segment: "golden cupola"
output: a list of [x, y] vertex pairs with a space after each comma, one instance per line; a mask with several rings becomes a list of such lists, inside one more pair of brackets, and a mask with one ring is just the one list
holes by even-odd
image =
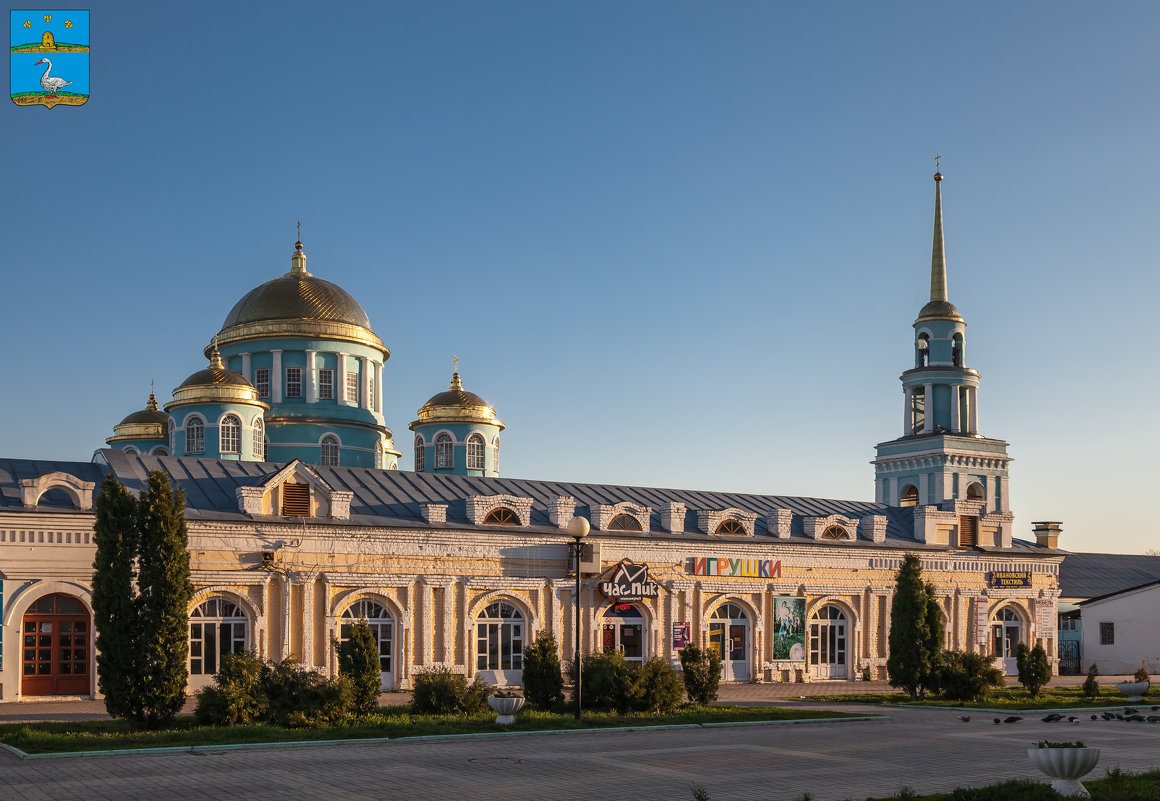
[[225, 367], [216, 346], [211, 346], [210, 363], [208, 367], [189, 376], [173, 391], [173, 401], [164, 406], [167, 411], [175, 407], [191, 404], [212, 403], [240, 403], [268, 409], [268, 405], [259, 400], [258, 391], [244, 376]]
[[145, 408], [130, 414], [114, 427], [114, 435], [106, 439], [107, 444], [114, 446], [118, 443], [142, 440], [168, 440], [169, 415], [159, 409], [155, 396], [151, 391]]
[[485, 423], [503, 431], [505, 425], [497, 419], [495, 410], [477, 394], [464, 390], [458, 370], [453, 373], [449, 389], [433, 396], [418, 410], [417, 419], [408, 426], [414, 431], [419, 426], [435, 423]]
[[[296, 241], [290, 271], [253, 289], [241, 298], [228, 313], [216, 338], [219, 346], [241, 341], [285, 337], [307, 337], [356, 343], [368, 346], [382, 352], [384, 360], [389, 357], [389, 351], [371, 328], [369, 317], [357, 301], [339, 286], [316, 277], [306, 269], [306, 258], [301, 241]], [[207, 347], [205, 352], [208, 357], [211, 349]]]

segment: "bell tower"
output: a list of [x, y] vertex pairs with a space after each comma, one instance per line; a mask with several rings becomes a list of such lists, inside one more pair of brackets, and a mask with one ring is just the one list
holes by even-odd
[[916, 540], [942, 544], [1010, 546], [1011, 518], [1009, 506], [1007, 442], [982, 436], [979, 427], [979, 372], [967, 366], [966, 321], [948, 297], [941, 195], [942, 174], [936, 168], [934, 220], [929, 299], [914, 321], [913, 366], [902, 374], [903, 408], [901, 437], [876, 446], [876, 501], [889, 505], [918, 507], [915, 517]]

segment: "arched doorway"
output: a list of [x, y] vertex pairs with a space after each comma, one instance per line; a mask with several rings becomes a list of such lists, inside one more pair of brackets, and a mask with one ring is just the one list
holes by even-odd
[[997, 610], [991, 621], [992, 635], [992, 655], [1003, 658], [1003, 667], [1004, 675], [1017, 675], [1016, 654], [1018, 644], [1023, 641], [1024, 624], [1022, 616], [1012, 606], [1008, 605]]
[[91, 616], [81, 601], [74, 597], [62, 594], [51, 594], [34, 601], [24, 615], [22, 629], [23, 633], [21, 694], [26, 695], [88, 695], [92, 691], [90, 661], [92, 637]]
[[525, 620], [522, 612], [514, 604], [498, 601], [488, 605], [476, 618], [476, 671], [483, 681], [496, 686], [522, 683], [524, 631]]
[[383, 604], [367, 599], [357, 600], [340, 615], [339, 640], [344, 641], [350, 637], [350, 624], [360, 621], [367, 622], [378, 645], [381, 688], [385, 691], [393, 688], [392, 654], [394, 621], [392, 616]]
[[749, 652], [750, 646], [749, 621], [746, 613], [738, 604], [726, 603], [716, 608], [712, 613], [709, 625], [709, 647], [721, 656], [722, 664], [722, 679], [726, 681], [748, 681], [750, 676], [749, 665]]
[[847, 636], [847, 619], [843, 610], [836, 606], [828, 604], [816, 610], [810, 619], [809, 656], [809, 665], [811, 674], [818, 679], [848, 679]]
[[644, 662], [645, 656], [644, 618], [639, 609], [631, 604], [613, 604], [606, 608], [602, 621], [601, 632], [601, 646], [603, 650], [619, 650], [627, 661], [639, 664]]

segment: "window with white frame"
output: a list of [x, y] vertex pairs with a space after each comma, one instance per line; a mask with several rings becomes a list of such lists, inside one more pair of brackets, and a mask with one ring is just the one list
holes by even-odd
[[356, 404], [359, 402], [359, 378], [357, 372], [346, 373], [346, 402]]
[[344, 642], [350, 638], [350, 627], [355, 622], [364, 622], [369, 625], [378, 647], [380, 672], [391, 672], [393, 629], [393, 617], [383, 604], [370, 600], [364, 599], [356, 601], [342, 613], [339, 631], [339, 641]]
[[453, 448], [454, 442], [452, 437], [446, 433], [439, 433], [435, 439], [435, 457], [436, 461], [435, 468], [453, 468]]
[[287, 398], [302, 398], [302, 368], [290, 367], [285, 370], [286, 376], [286, 390], [285, 394]]
[[219, 428], [220, 453], [240, 454], [241, 422], [235, 415], [229, 414], [222, 419]]
[[320, 442], [320, 464], [323, 466], [338, 466], [339, 462], [339, 440], [335, 435], [329, 434], [323, 437]]
[[124, 453], [130, 455], [140, 455], [138, 449], [132, 446], [126, 446], [122, 449]]
[[499, 472], [500, 437], [496, 436], [493, 441], [493, 466], [492, 470], [497, 473]]
[[415, 468], [416, 472], [423, 472], [425, 468], [425, 443], [422, 436], [416, 435], [414, 445], [415, 453]]
[[328, 400], [334, 399], [334, 370], [330, 369], [319, 369], [319, 399]]
[[150, 456], [166, 456], [170, 455], [169, 450], [163, 446], [157, 446], [150, 451]]
[[199, 454], [204, 453], [204, 422], [200, 417], [192, 416], [186, 420], [185, 427], [185, 451], [189, 454]]
[[477, 670], [522, 670], [524, 617], [518, 608], [511, 604], [503, 602], [491, 603], [476, 619], [477, 648], [476, 652]]
[[374, 451], [374, 465], [376, 469], [383, 469], [383, 447], [382, 442], [376, 441]]
[[264, 425], [263, 419], [259, 416], [254, 418], [253, 424], [252, 441], [253, 456], [262, 461], [266, 460]]
[[260, 398], [266, 398], [270, 396], [270, 370], [267, 368], [257, 368], [254, 373], [254, 383]]
[[373, 411], [375, 408], [375, 383], [372, 368], [367, 377], [367, 407]]
[[226, 598], [214, 597], [203, 601], [190, 613], [189, 671], [191, 675], [215, 675], [220, 667], [220, 658], [225, 655], [242, 653], [246, 650], [248, 633], [248, 618], [239, 606]]
[[476, 433], [469, 436], [467, 443], [467, 469], [484, 470], [484, 453], [485, 443], [482, 435]]

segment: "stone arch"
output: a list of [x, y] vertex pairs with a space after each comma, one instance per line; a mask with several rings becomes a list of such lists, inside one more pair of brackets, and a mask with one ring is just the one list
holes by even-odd
[[728, 603], [741, 607], [749, 617], [752, 626], [756, 629], [760, 620], [760, 614], [758, 608], [749, 600], [740, 595], [727, 593], [721, 593], [704, 606], [700, 622], [702, 630], [707, 630], [709, 621], [713, 612], [721, 606]]
[[3, 626], [7, 628], [23, 618], [32, 603], [47, 595], [60, 594], [71, 596], [81, 601], [91, 616], [92, 612], [92, 588], [74, 582], [62, 581], [47, 581], [41, 580], [25, 587], [11, 597], [7, 604], [7, 609], [3, 617]]
[[251, 621], [250, 641], [256, 639], [258, 622], [265, 620], [265, 614], [247, 595], [230, 586], [224, 585], [217, 585], [209, 587], [197, 589], [187, 608], [187, 615], [191, 614], [194, 609], [202, 603], [212, 597], [223, 597], [245, 610]]
[[73, 502], [78, 509], [87, 510], [92, 508], [92, 495], [96, 483], [83, 481], [75, 476], [61, 471], [55, 471], [35, 478], [21, 479], [21, 497], [24, 507], [35, 507], [44, 493], [53, 489], [61, 489]]
[[813, 614], [823, 606], [830, 605], [837, 607], [845, 614], [849, 625], [852, 629], [860, 634], [861, 626], [861, 618], [850, 602], [842, 596], [829, 595], [818, 598], [811, 603], [807, 598], [806, 619], [807, 625]]

